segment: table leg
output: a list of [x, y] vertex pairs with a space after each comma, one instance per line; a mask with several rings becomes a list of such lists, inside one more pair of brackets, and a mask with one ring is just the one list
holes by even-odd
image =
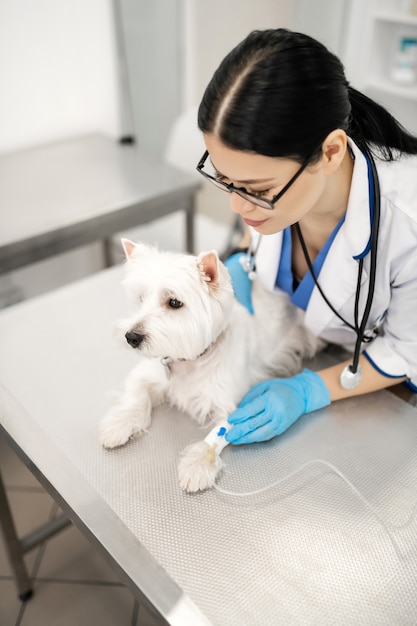
[[27, 601], [33, 594], [32, 586], [23, 557], [24, 554], [45, 542], [59, 532], [69, 526], [71, 522], [65, 514], [62, 514], [40, 526], [24, 537], [20, 538], [18, 537], [9, 504], [5, 487], [0, 470], [0, 525], [3, 531], [8, 558], [13, 571], [17, 586], [19, 598], [23, 601]]
[[112, 249], [112, 240], [110, 236], [109, 238], [105, 238], [102, 240], [103, 260], [104, 268], [108, 268], [113, 266], [114, 265]]
[[9, 561], [14, 573], [18, 589], [19, 598], [23, 601], [27, 601], [33, 594], [31, 583], [23, 557], [23, 552], [20, 541], [17, 535], [15, 527], [1, 474], [0, 471], [0, 522], [3, 532]]
[[196, 254], [195, 247], [195, 203], [194, 198], [190, 201], [190, 205], [186, 208], [185, 212], [186, 218], [186, 247], [187, 251], [193, 254]]

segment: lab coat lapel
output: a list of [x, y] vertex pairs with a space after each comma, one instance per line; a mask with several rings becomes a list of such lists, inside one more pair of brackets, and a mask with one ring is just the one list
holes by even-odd
[[[318, 281], [322, 290], [336, 311], [340, 312], [348, 301], [353, 300], [348, 313], [342, 312], [343, 316], [352, 323], [354, 319], [354, 299], [356, 291], [358, 270], [358, 259], [363, 256], [370, 239], [371, 228], [369, 202], [369, 183], [367, 162], [364, 156], [354, 143], [348, 140], [355, 158], [354, 167], [345, 221], [336, 236], [331, 246], [319, 275]], [[325, 327], [344, 324], [337, 317], [326, 303], [316, 287], [312, 293], [306, 312], [305, 322], [312, 331], [319, 334]], [[364, 267], [361, 280], [361, 286], [367, 281], [367, 273]], [[366, 295], [362, 295], [361, 302]]]
[[[269, 235], [263, 235], [259, 247], [256, 259], [256, 269], [258, 277], [262, 284], [269, 290], [274, 291], [281, 253], [282, 243], [282, 232]], [[252, 231], [252, 244], [255, 249], [260, 236], [256, 231]]]

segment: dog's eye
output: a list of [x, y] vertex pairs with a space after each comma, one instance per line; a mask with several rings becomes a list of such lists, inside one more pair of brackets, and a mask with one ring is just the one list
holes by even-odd
[[182, 302], [175, 298], [172, 298], [168, 300], [168, 305], [172, 308], [173, 308], [177, 309], [182, 307], [183, 305], [183, 303]]

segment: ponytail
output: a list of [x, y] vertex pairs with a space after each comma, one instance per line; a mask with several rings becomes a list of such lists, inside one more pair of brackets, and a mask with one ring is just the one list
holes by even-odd
[[351, 105], [351, 112], [348, 133], [359, 147], [367, 147], [377, 156], [388, 161], [392, 161], [402, 153], [417, 154], [417, 137], [412, 135], [383, 107], [370, 98], [348, 85], [348, 92]]

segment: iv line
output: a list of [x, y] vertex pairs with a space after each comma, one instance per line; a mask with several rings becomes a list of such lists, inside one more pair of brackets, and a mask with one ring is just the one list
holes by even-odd
[[219, 487], [216, 483], [214, 486], [217, 491], [226, 495], [238, 497], [247, 497], [257, 495], [273, 488], [284, 482], [300, 472], [309, 466], [317, 463], [325, 465], [340, 477], [350, 488], [365, 506], [376, 518], [380, 523], [384, 529], [399, 559], [401, 558], [398, 546], [391, 534], [390, 530], [395, 531], [403, 530], [411, 525], [414, 520], [417, 510], [417, 501], [414, 506], [410, 516], [404, 524], [396, 525], [384, 520], [374, 507], [362, 494], [355, 486], [338, 468], [328, 461], [321, 459], [314, 459], [305, 463], [282, 478], [273, 483], [250, 492], [235, 492]]

